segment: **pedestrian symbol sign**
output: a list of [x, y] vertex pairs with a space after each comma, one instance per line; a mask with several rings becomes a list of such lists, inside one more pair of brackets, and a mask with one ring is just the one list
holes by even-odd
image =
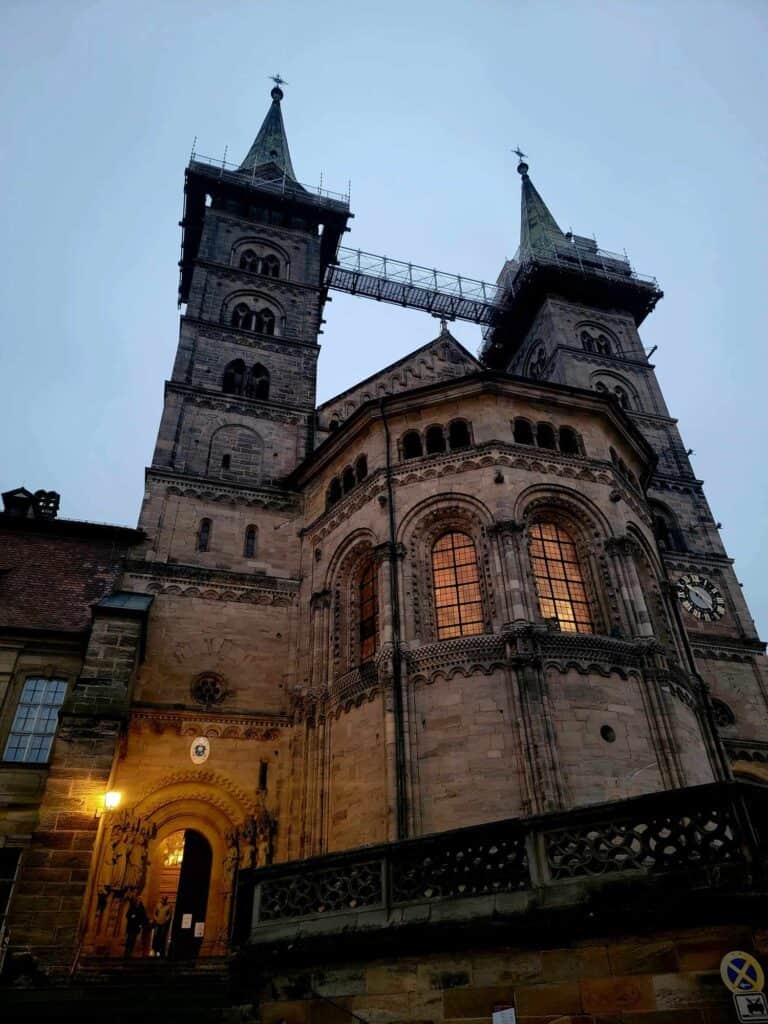
[[741, 951], [731, 951], [723, 957], [720, 967], [721, 978], [728, 989], [735, 993], [762, 992], [764, 985], [764, 973], [762, 967], [754, 957], [748, 953]]

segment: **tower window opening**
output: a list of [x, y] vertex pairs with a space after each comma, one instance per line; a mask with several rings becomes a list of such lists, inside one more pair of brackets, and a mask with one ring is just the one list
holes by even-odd
[[453, 451], [469, 448], [471, 444], [470, 431], [468, 423], [463, 420], [454, 420], [449, 425], [449, 429], [448, 433], [450, 450]]
[[327, 507], [330, 507], [339, 501], [342, 496], [342, 488], [340, 480], [336, 477], [330, 483], [327, 495]]
[[209, 518], [203, 518], [199, 525], [197, 539], [197, 550], [200, 552], [207, 552], [209, 549], [211, 533], [212, 523]]
[[440, 640], [469, 635], [483, 634], [484, 630], [482, 603], [476, 549], [470, 536], [459, 532], [450, 532], [439, 538], [432, 548], [432, 566], [438, 636]]
[[239, 265], [240, 268], [253, 273], [257, 272], [259, 267], [259, 258], [253, 250], [249, 249], [243, 252], [240, 258]]
[[539, 423], [537, 427], [537, 441], [539, 447], [550, 450], [556, 450], [557, 446], [554, 429], [549, 423]]
[[222, 389], [224, 393], [235, 394], [242, 394], [245, 378], [245, 365], [242, 359], [237, 359], [230, 362], [225, 369], [222, 382]]
[[616, 386], [613, 391], [614, 395], [622, 408], [626, 410], [630, 408], [630, 404], [628, 395], [625, 389], [620, 386]]
[[273, 254], [269, 254], [263, 257], [258, 271], [264, 276], [275, 278], [280, 277], [280, 262], [277, 256]]
[[409, 431], [404, 436], [402, 440], [402, 450], [404, 459], [420, 458], [423, 454], [422, 440], [420, 434], [416, 431]]
[[268, 772], [269, 764], [265, 761], [261, 761], [259, 766], [258, 787], [259, 791], [264, 792], [267, 790]]
[[513, 438], [516, 443], [526, 445], [534, 445], [534, 438], [532, 426], [528, 420], [519, 417], [514, 420], [513, 429]]
[[579, 440], [576, 432], [573, 428], [566, 426], [562, 426], [559, 431], [560, 450], [563, 454], [572, 455], [578, 455], [580, 452]]
[[229, 470], [231, 466], [231, 455], [229, 453], [222, 455], [221, 466], [223, 470]]
[[270, 391], [270, 375], [268, 370], [260, 363], [256, 363], [250, 370], [246, 387], [246, 394], [250, 397], [260, 400], [268, 400]]
[[538, 379], [543, 376], [546, 364], [546, 353], [543, 346], [539, 346], [533, 356], [529, 365], [529, 374], [533, 379]]
[[374, 560], [369, 560], [358, 581], [359, 641], [359, 654], [361, 664], [373, 658], [377, 648], [378, 620], [377, 569]]
[[275, 315], [268, 307], [264, 307], [259, 312], [255, 314], [255, 323], [254, 330], [258, 333], [269, 335], [274, 335], [275, 331]]
[[330, 421], [329, 426], [329, 432], [333, 433], [339, 430], [340, 426], [339, 420], [334, 418]]
[[427, 428], [426, 435], [426, 448], [427, 454], [438, 454], [446, 452], [446, 442], [442, 426], [437, 425]]
[[541, 614], [545, 619], [555, 619], [562, 632], [594, 633], [594, 626], [587, 595], [584, 577], [574, 541], [570, 534], [555, 523], [541, 522], [533, 525], [530, 530], [530, 553]]
[[356, 477], [358, 482], [362, 482], [367, 477], [368, 473], [367, 457], [365, 455], [361, 455], [357, 460], [355, 466]]
[[251, 525], [247, 527], [245, 534], [244, 553], [244, 557], [249, 558], [253, 558], [256, 556], [257, 546], [257, 530], [255, 526]]
[[356, 482], [355, 473], [351, 467], [347, 467], [344, 471], [342, 477], [342, 482], [343, 490], [345, 494], [352, 490], [355, 486]]
[[246, 303], [239, 303], [234, 307], [232, 315], [232, 323], [234, 327], [243, 330], [253, 330], [252, 324], [253, 316], [251, 309]]

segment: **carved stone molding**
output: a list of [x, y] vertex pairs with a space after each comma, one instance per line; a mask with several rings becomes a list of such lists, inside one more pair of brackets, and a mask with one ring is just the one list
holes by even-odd
[[251, 575], [193, 566], [132, 560], [126, 563], [126, 579], [135, 580], [138, 588], [153, 593], [215, 600], [287, 607], [295, 603], [298, 595], [299, 582], [275, 577]]
[[409, 682], [413, 684], [425, 683], [431, 684], [439, 680], [449, 680], [458, 675], [467, 678], [477, 674], [489, 675], [498, 669], [503, 669], [507, 663], [503, 636], [495, 634], [482, 634], [427, 644], [407, 651], [405, 656]]
[[300, 509], [301, 500], [299, 495], [281, 490], [242, 485], [236, 485], [229, 481], [218, 481], [214, 479], [199, 477], [189, 474], [150, 469], [147, 475], [147, 480], [165, 485], [167, 494], [198, 498], [205, 501], [229, 501], [234, 504], [273, 510], [298, 513]]
[[245, 716], [213, 713], [176, 710], [134, 709], [131, 712], [131, 728], [138, 731], [149, 730], [157, 733], [172, 732], [178, 735], [217, 737], [230, 739], [263, 740], [271, 740], [278, 737], [281, 729], [286, 728], [290, 723], [288, 717]]
[[746, 761], [768, 766], [768, 742], [764, 741], [735, 739], [724, 739], [723, 742], [731, 761]]

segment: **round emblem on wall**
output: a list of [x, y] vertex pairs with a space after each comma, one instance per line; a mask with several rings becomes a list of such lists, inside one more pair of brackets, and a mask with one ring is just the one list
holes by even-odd
[[677, 595], [684, 609], [690, 614], [701, 621], [714, 621], [722, 617], [725, 612], [725, 602], [720, 592], [714, 584], [707, 578], [696, 574], [687, 574], [678, 579], [676, 585]]
[[207, 737], [201, 736], [193, 739], [190, 749], [190, 756], [193, 763], [198, 765], [206, 762], [210, 754], [210, 742]]

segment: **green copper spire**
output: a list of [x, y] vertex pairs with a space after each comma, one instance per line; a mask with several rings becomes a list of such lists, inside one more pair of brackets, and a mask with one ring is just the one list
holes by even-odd
[[248, 153], [240, 166], [240, 170], [250, 172], [271, 164], [282, 174], [296, 182], [296, 177], [292, 166], [280, 104], [284, 94], [280, 87], [283, 82], [279, 75], [274, 77], [275, 85], [271, 91], [272, 103], [257, 135]]
[[565, 243], [565, 237], [530, 179], [528, 175], [528, 165], [522, 158], [526, 155], [517, 151], [520, 159], [517, 169], [522, 178], [520, 248], [521, 253], [551, 250], [553, 244]]

